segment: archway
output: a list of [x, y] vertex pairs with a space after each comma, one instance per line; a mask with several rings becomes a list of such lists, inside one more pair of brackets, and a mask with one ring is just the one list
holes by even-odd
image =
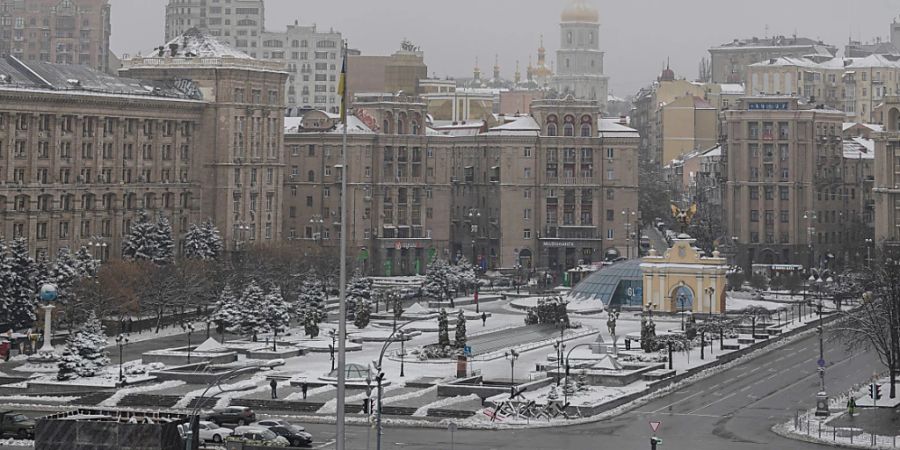
[[693, 310], [694, 299], [695, 297], [693, 290], [688, 286], [684, 284], [679, 284], [673, 289], [669, 298], [673, 306], [672, 310], [679, 311], [688, 311]]
[[532, 265], [532, 259], [533, 257], [531, 249], [522, 249], [518, 255], [518, 263], [522, 268], [527, 269], [531, 269]]

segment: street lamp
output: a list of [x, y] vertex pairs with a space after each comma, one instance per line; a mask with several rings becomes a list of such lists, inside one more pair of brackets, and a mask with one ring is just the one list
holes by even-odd
[[[235, 222], [234, 228], [236, 232], [234, 237], [236, 250], [239, 250], [243, 245], [245, 241], [245, 233], [251, 229], [250, 225], [242, 221]], [[241, 236], [238, 239], [238, 233]]]
[[511, 366], [510, 383], [511, 387], [515, 386], [514, 375], [514, 371], [515, 361], [519, 358], [520, 354], [513, 349], [511, 349], [504, 353], [505, 358], [509, 361]]
[[632, 224], [632, 220], [636, 219], [637, 213], [629, 208], [629, 209], [624, 210], [623, 209], [621, 213], [623, 217], [626, 234], [625, 245], [626, 243], [626, 254], [627, 260], [631, 258], [630, 252], [631, 246], [632, 237], [631, 230]]
[[686, 301], [686, 296], [682, 291], [678, 296], [678, 301], [681, 318], [681, 330], [684, 331], [685, 329], [685, 313], [684, 304]]
[[708, 295], [709, 299], [709, 308], [708, 313], [710, 317], [712, 316], [713, 312], [713, 296], [715, 293], [715, 287], [710, 286], [705, 289], [705, 293]]
[[830, 415], [828, 403], [828, 397], [825, 385], [825, 370], [824, 347], [824, 327], [822, 314], [824, 305], [821, 293], [823, 288], [823, 284], [830, 289], [833, 284], [833, 279], [830, 277], [824, 280], [819, 276], [816, 280], [816, 285], [819, 292], [816, 303], [818, 318], [819, 352], [818, 369], [820, 380], [820, 392], [818, 392], [816, 397], [817, 401], [816, 416], [825, 417]]
[[556, 386], [560, 385], [561, 374], [562, 368], [562, 359], [563, 347], [564, 345], [561, 340], [554, 343], [554, 348], [556, 353], [557, 365], [557, 375]]
[[325, 222], [322, 215], [317, 214], [313, 215], [309, 222], [315, 227], [318, 232], [313, 234], [313, 236], [318, 244], [321, 244], [323, 238], [322, 233], [323, 235], [323, 228]]
[[335, 349], [337, 334], [334, 329], [329, 330], [329, 335], [332, 341], [329, 348], [330, 350], [331, 366], [332, 373], [335, 369]]
[[406, 334], [405, 330], [400, 330], [401, 353], [401, 358], [400, 377], [405, 377], [405, 348]]
[[188, 342], [187, 351], [187, 363], [190, 364], [191, 350], [191, 339], [192, 333], [195, 329], [193, 323], [189, 323], [186, 325], [182, 323], [182, 329], [187, 331]]
[[809, 264], [808, 266], [811, 270], [814, 264], [813, 237], [816, 231], [815, 227], [813, 225], [813, 221], [817, 219], [817, 214], [814, 210], [809, 210], [804, 212], [803, 220], [807, 220], [808, 224], [807, 232], [808, 234]]
[[102, 236], [95, 236], [88, 242], [88, 246], [94, 248], [93, 254], [95, 261], [99, 263], [103, 260], [105, 253], [105, 249], [109, 246]]
[[873, 239], [869, 238], [865, 239], [866, 244], [867, 256], [866, 262], [868, 268], [871, 268], [871, 248], [874, 243]]
[[126, 335], [118, 334], [115, 340], [117, 344], [119, 352], [119, 383], [124, 384], [125, 377], [123, 371], [123, 351], [124, 347], [129, 343], [129, 339]]

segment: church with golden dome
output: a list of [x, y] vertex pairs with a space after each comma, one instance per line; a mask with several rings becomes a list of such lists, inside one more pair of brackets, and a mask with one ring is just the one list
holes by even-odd
[[599, 37], [600, 23], [599, 10], [590, 4], [590, 0], [571, 0], [560, 16], [561, 43], [556, 60], [556, 74], [551, 78], [550, 87], [562, 97], [571, 95], [577, 99], [597, 101], [605, 112], [608, 96], [608, 77], [604, 73], [603, 59], [605, 54], [600, 48]]

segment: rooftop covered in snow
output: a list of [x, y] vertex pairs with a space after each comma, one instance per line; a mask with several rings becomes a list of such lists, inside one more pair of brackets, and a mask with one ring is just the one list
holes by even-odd
[[267, 70], [284, 71], [285, 67], [283, 63], [277, 61], [259, 60], [253, 58], [247, 54], [218, 40], [204, 30], [190, 28], [181, 35], [164, 44], [130, 58], [124, 58], [122, 62], [124, 68], [129, 68], [149, 66], [234, 66]]

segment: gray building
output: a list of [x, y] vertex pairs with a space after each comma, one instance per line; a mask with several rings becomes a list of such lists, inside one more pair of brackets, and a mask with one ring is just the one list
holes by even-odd
[[209, 30], [209, 34], [257, 59], [278, 61], [286, 64], [289, 76], [285, 97], [287, 106], [317, 109], [332, 112], [339, 112], [340, 96], [337, 90], [338, 78], [341, 68], [342, 35], [334, 30], [320, 31], [315, 25], [303, 26], [297, 20], [284, 31], [267, 31], [265, 25], [265, 5], [263, 0], [169, 0], [166, 10], [166, 43], [193, 27]]
[[826, 59], [830, 59], [837, 54], [837, 47], [830, 45], [818, 40], [794, 36], [776, 36], [768, 38], [735, 39], [731, 42], [708, 49], [711, 56], [712, 78], [713, 83], [740, 83], [744, 81], [747, 66], [763, 61], [786, 56], [797, 57], [816, 55]]
[[557, 72], [550, 84], [561, 96], [572, 95], [578, 99], [596, 101], [602, 110], [605, 110], [608, 97], [608, 78], [604, 73], [603, 63], [604, 55], [599, 46], [599, 11], [583, 0], [575, 0], [561, 13], [561, 47], [557, 53]]

